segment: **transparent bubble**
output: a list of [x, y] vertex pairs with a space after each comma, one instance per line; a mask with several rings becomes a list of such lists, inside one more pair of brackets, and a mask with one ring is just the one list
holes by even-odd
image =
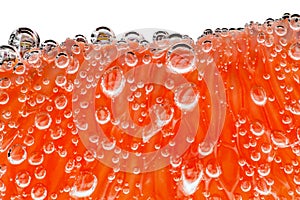
[[9, 97], [8, 93], [4, 91], [0, 91], [0, 105], [4, 105], [8, 103], [9, 99]]
[[56, 56], [55, 63], [58, 68], [62, 69], [66, 68], [69, 65], [70, 61], [69, 57], [66, 53], [62, 52], [60, 53]]
[[251, 123], [250, 126], [250, 130], [253, 135], [258, 136], [258, 137], [263, 135], [265, 130], [264, 126], [261, 121], [255, 121]]
[[63, 94], [58, 96], [57, 96], [54, 101], [55, 105], [58, 110], [62, 110], [65, 109], [68, 103], [68, 101], [67, 97]]
[[262, 143], [261, 146], [261, 150], [262, 152], [268, 154], [266, 153], [270, 153], [272, 149], [272, 145], [268, 143]]
[[153, 34], [153, 38], [152, 38], [154, 43], [160, 45], [165, 45], [166, 39], [167, 39], [169, 35], [170, 34], [166, 31], [159, 30], [161, 31], [157, 31]]
[[177, 167], [181, 166], [183, 160], [182, 157], [176, 157], [171, 155], [170, 158], [170, 163], [173, 168], [177, 168]]
[[105, 150], [110, 151], [114, 149], [116, 145], [116, 140], [114, 138], [110, 140], [106, 138], [107, 139], [103, 139], [102, 144], [102, 148]]
[[34, 200], [42, 200], [46, 198], [47, 196], [47, 189], [43, 184], [39, 183], [38, 183], [32, 187], [31, 192], [31, 198]]
[[297, 43], [292, 44], [289, 49], [288, 54], [292, 59], [297, 61], [300, 60], [300, 44], [299, 42], [295, 42]]
[[179, 185], [182, 190], [186, 196], [188, 196], [193, 194], [196, 192], [199, 185], [204, 176], [204, 173], [202, 168], [198, 167], [188, 168], [190, 167], [186, 166], [182, 168], [181, 173], [181, 184]]
[[171, 44], [174, 44], [182, 41], [184, 37], [182, 37], [184, 36], [178, 33], [173, 33], [169, 35], [168, 34], [168, 39]]
[[94, 192], [98, 182], [97, 177], [93, 174], [89, 172], [81, 172], [76, 178], [74, 183], [70, 191], [70, 196], [77, 198], [81, 198], [88, 197]]
[[17, 63], [14, 67], [14, 73], [18, 75], [23, 75], [24, 74], [26, 70], [26, 67], [23, 63], [19, 62], [21, 63]]
[[129, 45], [131, 50], [132, 49], [133, 49], [139, 46], [139, 43], [144, 40], [144, 37], [139, 33], [135, 31], [131, 31], [129, 32], [128, 32], [124, 34], [124, 38], [123, 38]]
[[95, 113], [96, 121], [100, 124], [102, 125], [108, 123], [110, 121], [111, 117], [111, 115], [109, 109], [106, 107], [99, 107], [96, 111]]
[[27, 154], [26, 147], [20, 144], [16, 144], [14, 145], [8, 150], [8, 154], [7, 157], [9, 162], [14, 165], [18, 165], [22, 163], [22, 162], [26, 160], [27, 156]]
[[207, 175], [211, 178], [218, 178], [221, 174], [222, 173], [221, 168], [218, 164], [213, 161], [211, 161], [207, 164], [206, 169], [205, 171]]
[[10, 78], [4, 77], [5, 78], [0, 78], [0, 89], [8, 89], [11, 85], [12, 84]]
[[299, 117], [300, 113], [300, 103], [298, 102], [294, 102], [296, 103], [291, 104], [289, 109], [291, 113], [295, 114], [293, 115], [298, 115]]
[[25, 52], [23, 57], [31, 66], [35, 68], [39, 68], [40, 67], [42, 63], [41, 56], [41, 51], [39, 50], [27, 50], [29, 51]]
[[167, 67], [172, 71], [170, 72], [181, 74], [187, 73], [193, 71], [195, 68], [195, 62], [196, 58], [195, 53], [193, 49], [190, 45], [182, 43], [178, 43], [180, 44], [176, 44], [170, 48], [167, 54]]
[[199, 144], [198, 147], [198, 153], [203, 156], [205, 156], [209, 155], [213, 152], [214, 146], [212, 143], [209, 143], [203, 142]]
[[206, 40], [202, 42], [202, 51], [207, 53], [211, 51], [212, 47], [212, 41], [208, 40]]
[[79, 59], [74, 58], [73, 61], [73, 63], [68, 66], [66, 71], [68, 75], [69, 74], [73, 74], [77, 73], [80, 66], [80, 64], [78, 60]]
[[34, 31], [28, 28], [18, 28], [17, 30], [13, 31], [13, 32], [10, 36], [10, 38], [8, 42], [9, 44], [17, 48], [21, 55], [24, 55], [24, 53], [32, 48], [38, 48], [40, 43], [40, 39], [38, 34]]
[[62, 75], [60, 74], [56, 76], [55, 82], [57, 86], [62, 87], [66, 85], [67, 81], [67, 79], [65, 75]]
[[52, 123], [52, 119], [50, 115], [48, 113], [44, 112], [39, 112], [41, 113], [36, 114], [35, 119], [35, 124], [36, 128], [38, 128], [40, 130], [44, 130], [50, 127], [51, 123]]
[[279, 36], [283, 36], [287, 34], [287, 28], [283, 25], [278, 25], [273, 29], [275, 29], [275, 33]]
[[111, 29], [102, 26], [102, 27], [97, 28], [92, 34], [91, 37], [91, 42], [94, 44], [99, 44], [103, 45], [112, 44], [113, 41], [115, 41], [116, 37], [114, 33]]
[[50, 154], [54, 152], [55, 148], [55, 147], [53, 142], [49, 142], [49, 143], [43, 145], [43, 149], [46, 154]]
[[199, 98], [199, 94], [197, 90], [195, 89], [195, 85], [191, 83], [181, 84], [177, 89], [176, 87], [174, 98], [175, 103], [179, 109], [180, 109], [184, 111], [188, 111], [192, 110], [197, 106]]
[[149, 114], [151, 119], [158, 127], [162, 127], [168, 124], [172, 120], [174, 113], [174, 108], [169, 105], [171, 104], [167, 103], [162, 103], [164, 104], [154, 104], [149, 110]]
[[28, 187], [31, 181], [31, 177], [28, 171], [23, 170], [19, 172], [16, 175], [15, 179], [15, 183], [16, 183], [18, 187], [23, 188], [24, 188]]
[[13, 47], [4, 45], [2, 46], [0, 46], [0, 72], [11, 71], [18, 62], [20, 60], [19, 55]]
[[266, 39], [266, 36], [264, 32], [259, 32], [257, 35], [257, 42], [260, 43], [264, 43]]
[[144, 55], [142, 60], [144, 64], [149, 64], [150, 63], [152, 59], [150, 55], [148, 54], [146, 54]]
[[261, 164], [258, 168], [257, 170], [260, 176], [268, 176], [270, 174], [271, 170], [271, 168], [269, 164], [267, 163], [265, 164]]
[[44, 160], [44, 154], [40, 152], [34, 152], [29, 156], [28, 161], [30, 165], [32, 165], [36, 166], [42, 164]]
[[31, 134], [27, 134], [24, 138], [23, 143], [28, 146], [32, 146], [34, 143], [34, 138]]
[[264, 179], [261, 179], [257, 181], [254, 189], [261, 195], [269, 195], [271, 192], [271, 186], [268, 185]]
[[88, 41], [84, 35], [79, 34], [75, 36], [74, 40], [77, 42], [79, 42], [87, 44], [88, 42]]
[[267, 96], [265, 91], [263, 87], [259, 86], [255, 86], [253, 87], [252, 87], [250, 91], [250, 95], [252, 100], [256, 105], [261, 106], [265, 105], [267, 101]]
[[291, 16], [289, 21], [290, 25], [291, 28], [296, 31], [300, 30], [300, 15], [296, 14], [295, 14]]
[[103, 92], [109, 97], [113, 98], [119, 95], [123, 90], [124, 89], [126, 80], [123, 74], [123, 71], [118, 67], [112, 67], [105, 72], [101, 78], [101, 87]]
[[134, 53], [130, 51], [131, 52], [126, 52], [125, 55], [125, 61], [128, 66], [132, 67], [136, 66], [136, 65], [138, 62], [138, 58], [135, 53]]
[[243, 192], [249, 192], [250, 191], [252, 186], [250, 181], [242, 181], [240, 187]]
[[75, 44], [73, 45], [72, 45], [71, 49], [72, 53], [76, 54], [76, 55], [80, 54], [81, 50], [79, 45]]
[[56, 41], [52, 40], [47, 40], [45, 41], [41, 44], [42, 54], [44, 58], [48, 61], [51, 61], [55, 59], [58, 53], [58, 43]]
[[46, 174], [46, 170], [44, 166], [41, 165], [41, 166], [36, 167], [35, 171], [34, 169], [34, 174], [37, 180], [38, 178], [39, 180], [45, 178]]
[[271, 136], [271, 140], [273, 143], [275, 145], [280, 148], [284, 148], [288, 147], [289, 143], [289, 140], [282, 131], [277, 130], [273, 130], [275, 131], [272, 131]]

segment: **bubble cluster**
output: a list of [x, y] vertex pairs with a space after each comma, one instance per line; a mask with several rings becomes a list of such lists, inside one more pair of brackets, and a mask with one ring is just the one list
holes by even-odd
[[106, 199], [300, 199], [299, 161], [300, 151], [300, 96], [299, 85], [300, 45], [299, 41], [300, 15], [285, 13], [281, 19], [268, 19], [263, 23], [250, 22], [242, 28], [219, 28], [215, 30], [207, 29], [195, 42], [189, 36], [171, 31], [150, 29], [129, 31], [118, 36], [109, 28], [102, 26], [94, 30], [89, 39], [82, 35], [78, 35], [61, 43], [51, 39], [40, 42], [39, 34], [28, 28], [17, 28], [11, 35], [7, 45], [0, 46], [0, 199], [95, 199], [99, 198]]

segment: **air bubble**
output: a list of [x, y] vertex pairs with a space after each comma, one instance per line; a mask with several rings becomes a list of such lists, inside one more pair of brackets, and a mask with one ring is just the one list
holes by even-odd
[[208, 40], [206, 40], [202, 42], [202, 51], [207, 53], [211, 51], [212, 47], [212, 41]]
[[24, 74], [26, 70], [26, 67], [23, 63], [19, 62], [21, 63], [17, 63], [14, 68], [14, 73], [18, 75], [23, 75]]
[[126, 82], [123, 72], [119, 67], [114, 67], [109, 69], [103, 74], [103, 75], [101, 78], [101, 86], [102, 90], [108, 97], [113, 98], [119, 95], [123, 90], [125, 86], [125, 82]]
[[42, 56], [49, 62], [55, 59], [58, 53], [58, 43], [56, 41], [52, 40], [48, 40], [44, 41], [41, 45], [42, 52]]
[[40, 152], [33, 152], [28, 159], [29, 164], [35, 166], [42, 164], [44, 160], [44, 154]]
[[114, 32], [110, 29], [106, 27], [103, 26], [98, 28], [92, 33], [91, 38], [91, 42], [94, 44], [98, 44], [105, 45], [112, 44], [112, 43], [116, 38]]
[[66, 68], [69, 65], [70, 61], [69, 57], [66, 53], [62, 52], [60, 53], [56, 56], [55, 63], [58, 68], [62, 69]]
[[211, 178], [218, 178], [221, 174], [222, 173], [221, 168], [219, 165], [213, 162], [209, 162], [206, 167], [206, 170], [205, 171], [207, 175]]
[[23, 170], [19, 172], [16, 175], [15, 179], [15, 183], [16, 183], [18, 187], [23, 188], [24, 188], [28, 187], [31, 181], [31, 177], [28, 171]]
[[280, 148], [284, 148], [288, 147], [289, 143], [289, 139], [286, 137], [282, 131], [274, 130], [273, 132], [272, 130], [271, 137], [271, 141], [272, 141], [274, 145], [278, 146]]
[[295, 14], [291, 16], [289, 21], [290, 25], [290, 26], [293, 30], [298, 31], [300, 30], [300, 15], [296, 14]]
[[4, 91], [0, 91], [0, 105], [4, 105], [8, 103], [9, 99], [9, 97], [8, 93]]
[[184, 111], [188, 111], [192, 110], [197, 106], [199, 98], [199, 94], [195, 89], [195, 85], [193, 84], [187, 83], [178, 87], [175, 91], [174, 100], [177, 107]]
[[277, 25], [275, 28], [275, 32], [277, 35], [282, 37], [283, 36], [287, 34], [287, 28], [283, 25]]
[[259, 106], [264, 106], [266, 104], [267, 100], [266, 92], [265, 91], [263, 87], [259, 86], [255, 86], [251, 88], [250, 93], [251, 98], [254, 103]]
[[161, 46], [165, 46], [166, 44], [166, 39], [168, 38], [169, 34], [168, 32], [164, 31], [158, 31], [154, 33], [153, 36], [153, 42], [158, 45]]
[[13, 32], [10, 36], [10, 38], [8, 42], [9, 44], [17, 48], [21, 55], [24, 55], [24, 53], [32, 48], [37, 48], [39, 47], [40, 39], [38, 34], [34, 31], [28, 28], [19, 28]]
[[289, 49], [288, 54], [292, 59], [297, 61], [300, 60], [300, 44], [299, 42], [295, 42], [297, 43], [292, 44]]
[[77, 198], [81, 198], [88, 197], [93, 193], [96, 187], [98, 182], [97, 177], [93, 174], [89, 172], [81, 172], [76, 178], [74, 183], [70, 191], [70, 196]]
[[42, 112], [38, 113], [35, 117], [35, 126], [40, 130], [44, 130], [50, 127], [51, 123], [52, 123], [52, 119], [50, 115], [49, 114], [44, 112]]
[[45, 167], [43, 167], [42, 165], [35, 168], [37, 169], [34, 170], [34, 174], [36, 178], [37, 179], [42, 180], [40, 179], [44, 179], [46, 175], [46, 171]]
[[126, 52], [125, 57], [125, 61], [128, 66], [132, 67], [136, 66], [136, 65], [138, 62], [138, 58], [135, 53], [131, 52]]
[[20, 144], [16, 144], [12, 146], [8, 151], [8, 160], [11, 164], [15, 165], [19, 165], [20, 164], [24, 161], [26, 160], [27, 156], [27, 154], [26, 147]]
[[19, 55], [13, 47], [4, 45], [2, 46], [0, 46], [0, 72], [11, 71], [18, 62], [20, 60]]
[[89, 43], [88, 42], [85, 36], [80, 34], [76, 35], [74, 39], [76, 42], [80, 42], [85, 44]]
[[263, 126], [262, 122], [258, 121], [254, 121], [254, 122], [250, 124], [250, 130], [253, 135], [258, 136], [258, 137], [263, 135], [265, 130], [264, 128], [264, 124]]
[[33, 200], [42, 200], [46, 198], [47, 196], [47, 189], [43, 184], [39, 183], [37, 183], [37, 184], [33, 186], [31, 192], [31, 196]]
[[100, 124], [102, 125], [108, 123], [110, 121], [111, 117], [110, 111], [109, 111], [107, 107], [99, 107], [96, 111], [95, 113], [96, 121]]
[[266, 36], [264, 32], [259, 32], [257, 35], [257, 42], [261, 44], [265, 42], [266, 38]]
[[182, 74], [190, 72], [194, 70], [195, 68], [195, 62], [196, 58], [195, 53], [192, 47], [189, 45], [183, 43], [179, 43], [171, 47], [167, 54], [167, 66], [173, 73]]
[[62, 110], [66, 108], [68, 101], [67, 97], [66, 96], [62, 94], [62, 95], [56, 97], [54, 101], [55, 105], [58, 110]]
[[40, 50], [30, 50], [26, 52], [23, 57], [25, 61], [26, 60], [33, 68], [39, 68], [41, 66], [42, 62], [41, 58], [40, 60], [41, 54]]
[[242, 182], [240, 186], [241, 190], [244, 192], [249, 192], [250, 191], [252, 186], [250, 181], [242, 181]]
[[10, 78], [4, 77], [5, 78], [0, 78], [0, 89], [8, 89], [11, 85], [12, 84]]

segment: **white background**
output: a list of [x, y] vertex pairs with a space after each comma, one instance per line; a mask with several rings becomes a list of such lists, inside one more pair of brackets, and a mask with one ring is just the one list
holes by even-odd
[[264, 22], [268, 17], [279, 18], [286, 12], [300, 14], [300, 0], [249, 0], [245, 1], [231, 0], [201, 0], [195, 1], [183, 0], [179, 1], [155, 0], [148, 1], [138, 0], [124, 0], [122, 1], [104, 0], [90, 1], [91, 0], [75, 1], [56, 0], [48, 1], [12, 0], [6, 0], [0, 2], [0, 21], [1, 25], [0, 32], [0, 45], [6, 44], [10, 34], [15, 29], [19, 27], [28, 27], [38, 32], [42, 41], [48, 39], [52, 39], [61, 42], [68, 37], [72, 38], [77, 34], [83, 34], [89, 38], [93, 30], [100, 26], [106, 26], [112, 29], [117, 35], [121, 33], [135, 29], [148, 28], [162, 28], [176, 31], [181, 33], [190, 35], [194, 39], [201, 35], [206, 28], [214, 29], [220, 27], [241, 27], [249, 21]]

